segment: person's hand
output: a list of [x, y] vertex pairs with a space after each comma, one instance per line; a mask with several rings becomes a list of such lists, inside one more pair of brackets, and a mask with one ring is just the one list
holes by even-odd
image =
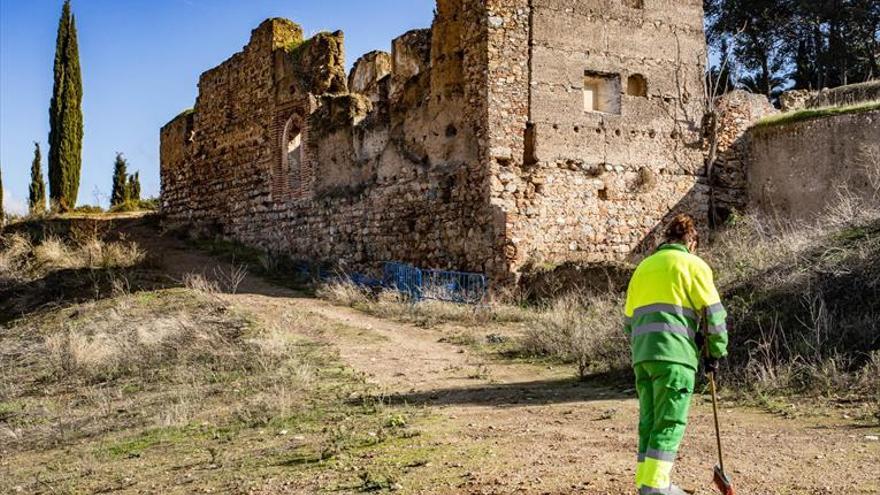
[[718, 358], [708, 357], [703, 358], [703, 363], [704, 373], [708, 375], [710, 373], [717, 376], [719, 367], [719, 362]]

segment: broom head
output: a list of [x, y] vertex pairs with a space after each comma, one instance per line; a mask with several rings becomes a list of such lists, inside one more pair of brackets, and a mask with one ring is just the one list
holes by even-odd
[[713, 480], [715, 485], [723, 495], [735, 495], [735, 492], [731, 483], [722, 470], [719, 466], [716, 466], [714, 472], [714, 476]]

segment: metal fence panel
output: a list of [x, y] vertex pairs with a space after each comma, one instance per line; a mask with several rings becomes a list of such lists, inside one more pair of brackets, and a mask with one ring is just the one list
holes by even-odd
[[422, 299], [422, 271], [413, 266], [402, 263], [394, 262], [387, 262], [384, 267], [383, 284], [388, 288], [394, 289], [408, 296], [415, 301]]
[[483, 274], [437, 270], [423, 270], [408, 264], [396, 262], [387, 262], [384, 268], [383, 284], [389, 288], [395, 289], [417, 301], [423, 299], [431, 299], [462, 303], [475, 304], [483, 301], [488, 293], [488, 278]]

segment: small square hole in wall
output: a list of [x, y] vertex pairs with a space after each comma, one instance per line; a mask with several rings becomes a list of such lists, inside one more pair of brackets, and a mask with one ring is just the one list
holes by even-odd
[[585, 71], [583, 90], [584, 111], [589, 112], [597, 112], [615, 114], [621, 114], [621, 84], [619, 75], [613, 74]]
[[635, 9], [644, 9], [644, 0], [623, 0], [623, 2], [624, 6]]
[[646, 78], [640, 74], [632, 74], [627, 80], [627, 94], [630, 96], [647, 97], [648, 87]]

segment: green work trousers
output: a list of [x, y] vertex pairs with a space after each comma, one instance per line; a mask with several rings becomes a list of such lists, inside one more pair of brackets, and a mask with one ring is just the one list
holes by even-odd
[[640, 405], [638, 465], [636, 483], [642, 493], [652, 493], [651, 489], [656, 489], [660, 493], [671, 486], [671, 473], [678, 449], [686, 428], [688, 413], [695, 382], [695, 370], [687, 365], [662, 361], [647, 361], [635, 364], [636, 386]]

